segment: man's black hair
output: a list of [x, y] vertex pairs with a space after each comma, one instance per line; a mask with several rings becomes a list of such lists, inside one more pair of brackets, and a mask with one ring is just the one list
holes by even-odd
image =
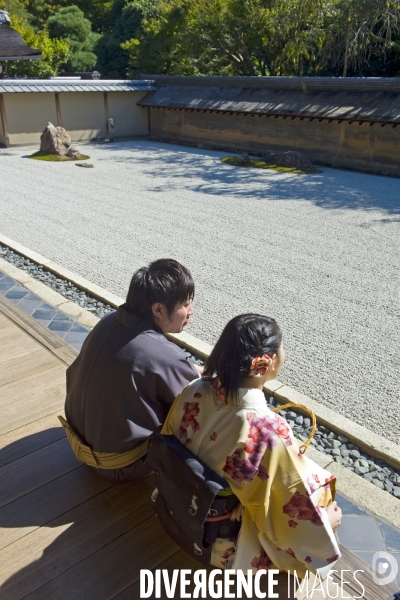
[[135, 272], [132, 278], [126, 300], [128, 310], [140, 317], [144, 319], [153, 319], [152, 306], [155, 303], [161, 303], [165, 306], [170, 317], [172, 317], [177, 304], [193, 299], [195, 288], [191, 274], [185, 267], [175, 260], [171, 259], [160, 259], [153, 262], [147, 267], [141, 268]]
[[227, 401], [232, 404], [236, 404], [238, 399], [239, 379], [247, 376], [253, 359], [258, 356], [266, 354], [271, 356], [275, 353], [278, 357], [282, 339], [281, 330], [274, 319], [258, 314], [250, 313], [237, 316], [228, 322], [206, 362], [203, 377], [211, 378], [217, 375], [225, 391]]

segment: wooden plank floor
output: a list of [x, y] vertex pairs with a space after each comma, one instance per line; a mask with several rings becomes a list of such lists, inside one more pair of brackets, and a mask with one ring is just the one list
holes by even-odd
[[[0, 600], [136, 600], [139, 596], [139, 569], [182, 568], [195, 570], [203, 567], [179, 548], [167, 537], [154, 515], [149, 496], [155, 485], [152, 476], [141, 482], [116, 485], [101, 479], [74, 457], [56, 415], [62, 413], [65, 393], [65, 370], [77, 355], [76, 351], [0, 295]], [[337, 569], [366, 568], [366, 564], [344, 549], [344, 556]], [[366, 574], [363, 581], [368, 589], [363, 597], [368, 600], [381, 599], [373, 585], [370, 575]], [[348, 588], [344, 597], [360, 596], [359, 588]]]
[[[156, 569], [166, 560], [176, 557], [176, 569], [181, 565], [194, 569], [199, 568], [199, 564], [181, 551], [165, 534], [154, 515], [150, 495], [155, 486], [152, 477], [140, 482], [115, 485], [100, 478], [75, 459], [57, 418], [63, 411], [65, 395], [65, 370], [77, 355], [76, 351], [0, 295], [0, 585], [0, 600], [44, 599], [59, 600], [98, 600], [114, 598], [138, 582], [141, 568]], [[138, 595], [127, 591], [132, 599]]]

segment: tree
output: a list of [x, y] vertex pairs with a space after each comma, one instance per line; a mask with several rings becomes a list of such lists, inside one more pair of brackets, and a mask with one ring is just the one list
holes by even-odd
[[326, 62], [330, 62], [333, 68], [341, 69], [341, 75], [345, 77], [349, 71], [356, 74], [362, 74], [372, 57], [377, 56], [385, 57], [393, 50], [398, 51], [400, 47], [398, 38], [400, 34], [400, 3], [396, 0], [351, 0], [337, 0], [332, 2], [333, 15], [327, 31], [327, 37], [322, 55]]
[[157, 11], [158, 0], [136, 0], [127, 3], [123, 8], [120, 15], [116, 21], [113, 31], [110, 35], [106, 35], [101, 38], [98, 43], [95, 50], [98, 57], [98, 68], [103, 76], [115, 78], [125, 78], [129, 76], [130, 54], [129, 52], [130, 40], [135, 40], [142, 30], [142, 23], [148, 19], [155, 19]]
[[[127, 0], [75, 0], [73, 4], [83, 11], [85, 17], [91, 21], [93, 30], [100, 33], [110, 33], [116, 20], [122, 11], [124, 5], [126, 4]], [[23, 2], [26, 9], [29, 13], [32, 21], [35, 26], [42, 28], [45, 26], [49, 18], [59, 11], [60, 8], [71, 7], [71, 0], [17, 0]]]
[[92, 32], [91, 24], [89, 20], [85, 18], [83, 12], [76, 6], [62, 8], [55, 14], [48, 19], [47, 24], [49, 35], [51, 39], [61, 38], [67, 40], [71, 51], [68, 60], [65, 65], [66, 71], [86, 71], [90, 70], [96, 65], [97, 57], [93, 51], [94, 47], [100, 36], [100, 35]]
[[171, 2], [159, 2], [159, 15], [155, 19], [144, 21], [138, 40], [131, 39], [123, 45], [130, 52], [132, 68], [138, 71], [178, 74], [230, 75], [255, 75], [299, 74], [304, 71], [304, 63], [313, 60], [323, 41], [322, 20], [322, 7], [327, 0], [175, 0]]
[[175, 74], [230, 75], [289, 75], [348, 74], [361, 74], [369, 68], [369, 61], [389, 58], [392, 62], [397, 60], [400, 14], [400, 2], [396, 0], [286, 0], [160, 0], [154, 17], [144, 19], [137, 36], [121, 44], [129, 54], [132, 72], [149, 72]]

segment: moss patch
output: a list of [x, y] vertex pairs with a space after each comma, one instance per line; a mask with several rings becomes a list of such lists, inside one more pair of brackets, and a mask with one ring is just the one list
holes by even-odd
[[293, 167], [289, 167], [281, 166], [273, 164], [269, 164], [264, 161], [260, 160], [250, 159], [249, 164], [242, 164], [240, 157], [234, 156], [228, 156], [220, 159], [224, 164], [228, 164], [233, 166], [237, 166], [251, 168], [270, 169], [279, 172], [299, 174], [319, 173], [323, 172], [321, 170], [316, 168], [311, 170], [303, 170], [297, 169]]
[[81, 160], [86, 160], [90, 158], [88, 155], [81, 155], [79, 159], [66, 156], [60, 156], [46, 153], [39, 151], [28, 156], [28, 158], [38, 160], [56, 162], [65, 162]]

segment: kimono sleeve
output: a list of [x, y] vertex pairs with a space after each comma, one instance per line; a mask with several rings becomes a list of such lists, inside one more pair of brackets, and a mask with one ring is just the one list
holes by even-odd
[[199, 374], [194, 365], [187, 360], [183, 350], [171, 343], [165, 346], [168, 351], [163, 357], [159, 357], [158, 364], [151, 367], [155, 370], [157, 385], [157, 393], [158, 397], [162, 398], [164, 404], [171, 405], [180, 392], [193, 380], [199, 378]]
[[[242, 486], [241, 500], [249, 514], [256, 530], [261, 547], [267, 558], [280, 570], [296, 570], [298, 575], [303, 576], [307, 570], [317, 573], [324, 579], [340, 556], [339, 548], [325, 510], [317, 505], [318, 498], [332, 486], [333, 477], [310, 460], [305, 461], [303, 456], [298, 454], [298, 447], [296, 441], [288, 448], [281, 438], [273, 450], [267, 449], [261, 461], [258, 473], [250, 482]], [[321, 485], [310, 486], [309, 479], [315, 470]]]

